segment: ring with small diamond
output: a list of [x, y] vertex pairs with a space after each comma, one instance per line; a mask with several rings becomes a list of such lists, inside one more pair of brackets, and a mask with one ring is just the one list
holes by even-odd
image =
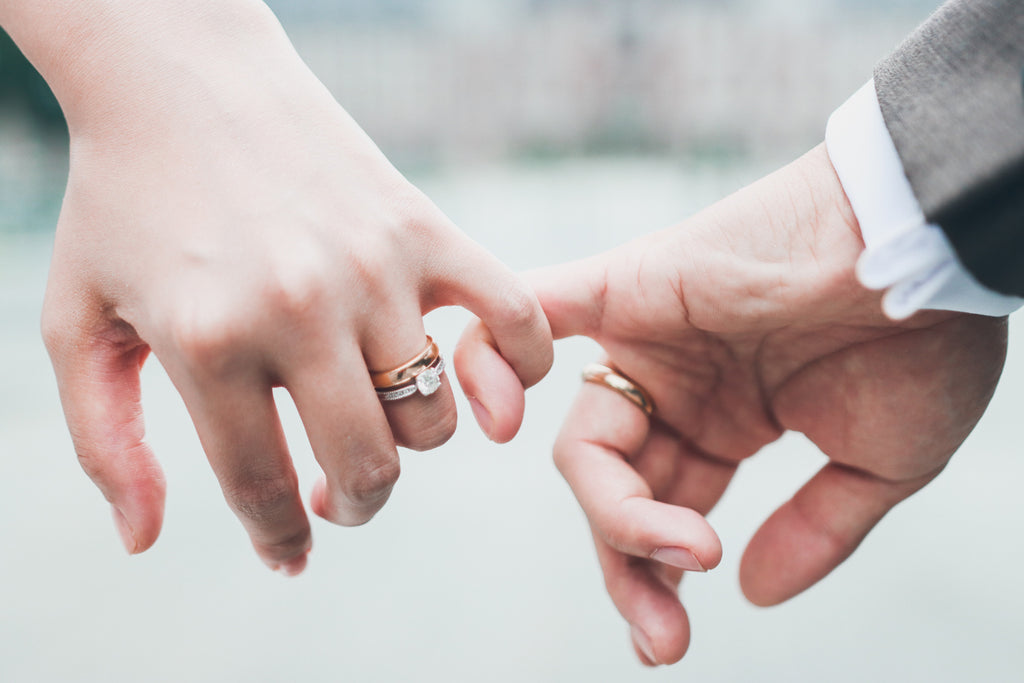
[[436, 392], [441, 386], [441, 377], [445, 368], [445, 362], [443, 357], [438, 355], [431, 364], [424, 368], [407, 382], [401, 385], [375, 388], [379, 399], [383, 401], [395, 401], [418, 394], [425, 396], [429, 396]]

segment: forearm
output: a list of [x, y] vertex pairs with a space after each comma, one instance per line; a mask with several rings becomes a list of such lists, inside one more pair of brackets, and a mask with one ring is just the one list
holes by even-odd
[[213, 3], [194, 0], [123, 3], [115, 0], [0, 0], [0, 23], [45, 78], [61, 103], [73, 134], [78, 130], [95, 130], [131, 120], [146, 126], [146, 112], [157, 112], [184, 94], [198, 94], [215, 83], [223, 89], [240, 80], [235, 70], [241, 64], [265, 80], [286, 79], [281, 66], [294, 68], [302, 65], [267, 5], [257, 0], [227, 0]]

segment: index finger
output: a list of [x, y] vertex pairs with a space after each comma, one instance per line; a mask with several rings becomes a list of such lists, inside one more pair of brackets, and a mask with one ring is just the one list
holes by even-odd
[[644, 413], [615, 392], [602, 386], [584, 384], [566, 420], [554, 450], [556, 464], [572, 489], [598, 537], [614, 549], [631, 556], [652, 559], [684, 569], [702, 571], [718, 565], [722, 553], [720, 541], [704, 517], [694, 510], [654, 500], [652, 487], [628, 461], [644, 448], [650, 433], [650, 422]]

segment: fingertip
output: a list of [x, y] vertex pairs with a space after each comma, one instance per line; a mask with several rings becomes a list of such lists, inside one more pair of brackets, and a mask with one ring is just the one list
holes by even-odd
[[745, 598], [753, 605], [764, 608], [776, 606], [788, 600], [791, 596], [780, 592], [777, 587], [764, 577], [757, 575], [756, 563], [748, 562], [746, 555], [741, 563], [739, 574], [740, 587]]
[[163, 513], [162, 509], [152, 511], [147, 514], [127, 516], [117, 505], [111, 505], [111, 511], [115, 527], [123, 546], [129, 555], [139, 554], [151, 548], [158, 538], [161, 530]]
[[660, 547], [653, 552], [650, 559], [670, 566], [679, 569], [692, 572], [705, 572], [709, 570], [697, 557], [693, 552], [686, 548], [682, 547], [670, 547]]
[[740, 586], [745, 597], [755, 606], [768, 607], [783, 603], [812, 586], [827, 575], [850, 554], [855, 546], [827, 533], [822, 533], [823, 528], [800, 513], [791, 500], [778, 509], [757, 531], [748, 544], [741, 559], [739, 573]]
[[754, 536], [749, 543], [740, 562], [739, 577], [741, 591], [749, 602], [759, 607], [771, 607], [782, 603], [798, 594], [815, 581], [816, 577], [802, 578], [807, 569], [803, 563], [793, 561], [794, 557], [791, 553], [796, 552], [796, 557], [808, 557], [798, 548], [794, 548], [787, 538], [775, 534], [774, 524], [765, 524]]
[[[483, 399], [480, 403], [482, 408], [491, 418], [490, 430], [481, 425], [490, 440], [498, 444], [505, 444], [512, 440], [516, 435], [521, 427], [525, 412], [525, 394], [517, 383], [509, 381], [503, 392], [495, 388], [493, 398]], [[483, 401], [488, 402], [494, 408], [487, 408]], [[513, 374], [509, 368], [509, 375]]]
[[694, 510], [639, 496], [633, 496], [623, 501], [616, 509], [593, 516], [594, 527], [606, 542], [621, 552], [637, 557], [643, 557], [687, 571], [703, 572], [715, 568], [722, 559], [722, 548], [720, 539], [705, 517]]
[[741, 578], [740, 580], [741, 590], [745, 598], [754, 606], [764, 608], [774, 607], [784, 602], [789, 598], [774, 598], [768, 594], [760, 592], [756, 587], [751, 586]]
[[657, 667], [659, 663], [656, 656], [650, 639], [640, 627], [630, 624], [630, 634], [635, 653], [642, 664], [649, 667]]
[[479, 400], [472, 396], [468, 396], [467, 399], [476, 420], [481, 429], [489, 438], [493, 430], [493, 419], [487, 410]]
[[540, 303], [554, 340], [580, 334], [591, 336], [599, 326], [607, 287], [607, 257], [602, 254], [582, 260], [550, 267], [537, 269], [526, 273], [524, 277]]
[[122, 543], [129, 555], [134, 555], [141, 551], [135, 533], [123, 512], [115, 505], [111, 505], [111, 512], [115, 526]]
[[740, 583], [744, 594], [752, 604], [765, 607], [780, 604], [808, 589], [827, 576], [853, 553], [878, 521], [897, 503], [929, 481], [933, 475], [915, 481], [895, 483], [835, 464], [828, 464], [765, 521], [749, 542], [740, 564]]
[[710, 529], [711, 537], [702, 542], [674, 545], [666, 545], [659, 547], [650, 555], [650, 559], [672, 568], [688, 572], [705, 573], [714, 569], [720, 564], [722, 557], [722, 549], [720, 541], [714, 531]]
[[656, 564], [648, 561], [637, 561], [620, 553], [598, 540], [597, 548], [608, 593], [619, 612], [630, 626], [631, 637], [642, 661], [652, 666], [677, 662], [685, 655], [690, 643], [690, 627], [688, 617], [675, 588], [665, 583]]
[[516, 435], [522, 423], [525, 411], [525, 390], [514, 370], [488, 342], [489, 337], [484, 329], [474, 331], [468, 330], [457, 346], [454, 357], [457, 377], [468, 400], [477, 422], [489, 439], [497, 443], [506, 443]]
[[289, 578], [298, 576], [303, 573], [307, 566], [308, 562], [308, 550], [302, 554], [280, 564], [277, 568], [278, 572]]
[[640, 660], [644, 665], [652, 667], [677, 663], [685, 656], [690, 644], [690, 633], [689, 622], [681, 605], [677, 602], [674, 609], [641, 616], [636, 623], [630, 623], [630, 633], [632, 642]]
[[327, 521], [331, 521], [331, 517], [328, 510], [327, 501], [327, 489], [326, 478], [321, 476], [314, 484], [310, 497], [310, 507], [316, 515]]
[[386, 503], [391, 491], [390, 487], [382, 491], [373, 499], [364, 499], [358, 502], [352, 500], [351, 497], [339, 490], [332, 491], [328, 485], [325, 478], [321, 478], [314, 486], [310, 501], [310, 507], [314, 513], [326, 521], [339, 526], [350, 527], [361, 526], [370, 522]]
[[722, 561], [724, 552], [720, 538], [714, 530], [709, 524], [708, 528], [711, 535], [706, 545], [700, 554], [699, 559], [706, 570], [711, 570], [716, 568]]
[[161, 532], [165, 506], [166, 484], [162, 471], [156, 468], [144, 475], [138, 475], [131, 484], [130, 490], [125, 494], [110, 500], [113, 521], [123, 546], [129, 555], [139, 554], [149, 549], [157, 540]]

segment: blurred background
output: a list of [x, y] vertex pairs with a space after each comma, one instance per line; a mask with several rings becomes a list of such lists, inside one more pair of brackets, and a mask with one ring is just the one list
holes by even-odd
[[[307, 573], [291, 581], [265, 571], [224, 503], [180, 401], [155, 360], [143, 376], [150, 438], [169, 476], [165, 531], [153, 551], [128, 559], [118, 544], [105, 504], [76, 464], [37, 327], [50, 247], [66, 175], [67, 133], [49, 91], [4, 36], [0, 40], [0, 388], [0, 681], [536, 681], [703, 680], [710, 681], [1019, 680], [1024, 663], [1024, 592], [1019, 583], [1024, 515], [1017, 484], [1024, 476], [1015, 426], [1024, 392], [1024, 345], [1012, 338], [1006, 373], [990, 409], [943, 476], [898, 508], [827, 581], [785, 605], [762, 611], [743, 601], [736, 577], [741, 550], [761, 521], [821, 465], [824, 458], [799, 435], [788, 435], [746, 464], [711, 519], [724, 541], [725, 559], [714, 573], [688, 577], [682, 590], [694, 627], [691, 651], [680, 665], [650, 672], [634, 661], [626, 627], [606, 597], [582, 515], [550, 461], [550, 445], [578, 383], [578, 369], [598, 352], [589, 341], [560, 341], [551, 377], [530, 392], [523, 433], [511, 445], [495, 446], [481, 436], [461, 402], [462, 427], [449, 444], [429, 454], [403, 453], [403, 476], [387, 508], [367, 527], [345, 530], [314, 521], [315, 546]], [[472, 236], [519, 270], [580, 257], [676, 222], [819, 143], [829, 113], [870, 77], [872, 67], [938, 4], [928, 0], [278, 0], [271, 2], [305, 60], [398, 166]], [[309, 490], [317, 471], [296, 414], [283, 393], [279, 401], [304, 490]], [[449, 353], [467, 317], [461, 310], [432, 312], [426, 326]]]

